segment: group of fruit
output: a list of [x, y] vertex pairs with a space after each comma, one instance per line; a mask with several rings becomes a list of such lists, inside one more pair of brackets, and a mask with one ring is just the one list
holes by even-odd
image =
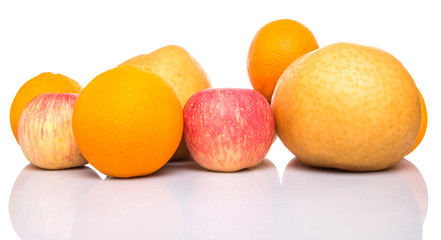
[[179, 46], [166, 46], [150, 53], [134, 57], [114, 68], [98, 75], [83, 89], [76, 81], [59, 74], [43, 73], [25, 83], [18, 92], [12, 104], [10, 114], [11, 128], [27, 159], [35, 165], [45, 169], [60, 169], [81, 166], [88, 162], [105, 175], [125, 178], [151, 174], [173, 159], [190, 157], [208, 170], [230, 172], [252, 167], [260, 163], [267, 153], [277, 134], [286, 147], [301, 161], [312, 166], [337, 168], [356, 171], [380, 170], [394, 165], [417, 146], [424, 136], [427, 120], [425, 104], [412, 78], [400, 62], [391, 55], [379, 49], [346, 43], [337, 43], [320, 49], [314, 36], [304, 25], [292, 20], [277, 20], [266, 25], [257, 32], [250, 46], [247, 65], [250, 81], [254, 89], [212, 88], [204, 70], [188, 52]]

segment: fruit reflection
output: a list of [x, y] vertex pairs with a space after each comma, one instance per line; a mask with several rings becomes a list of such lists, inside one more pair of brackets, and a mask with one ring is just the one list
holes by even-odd
[[186, 220], [185, 224], [184, 233], [185, 239], [271, 239], [271, 232], [274, 220], [274, 204], [280, 185], [279, 179], [276, 168], [269, 160], [265, 159], [263, 162], [254, 168], [232, 173], [223, 173], [203, 171], [193, 173], [194, 178], [193, 185], [184, 204], [184, 216]]
[[[392, 168], [384, 171], [360, 173], [354, 173], [335, 170], [330, 170], [311, 168], [304, 165], [294, 158], [288, 165], [284, 174], [278, 212], [276, 232], [277, 239], [281, 239], [285, 236], [290, 236], [296, 239], [386, 239], [422, 239], [422, 226], [427, 206], [427, 191], [424, 180], [416, 167], [405, 159], [401, 160], [399, 164]], [[418, 186], [413, 186], [408, 183], [418, 184]]]
[[181, 212], [177, 201], [174, 195], [162, 181], [163, 177], [161, 173], [156, 173], [151, 176], [129, 179], [123, 179], [107, 178], [90, 190], [81, 203], [81, 210], [78, 214], [74, 224], [73, 239], [79, 239], [83, 240], [94, 239], [180, 239], [182, 221]]
[[29, 163], [22, 171], [17, 178], [13, 187], [10, 198], [9, 207], [10, 220], [18, 236], [22, 239], [55, 239], [60, 240], [67, 239], [71, 239], [72, 229], [72, 225], [79, 208], [78, 203], [92, 186], [100, 181], [99, 176], [91, 169], [87, 167], [82, 167], [56, 171], [42, 170]]

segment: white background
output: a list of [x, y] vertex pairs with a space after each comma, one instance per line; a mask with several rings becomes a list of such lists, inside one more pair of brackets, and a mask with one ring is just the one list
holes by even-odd
[[[441, 116], [440, 109], [441, 95], [439, 91], [441, 60], [440, 8], [436, 1], [389, 1], [385, 0], [359, 1], [274, 1], [157, 1], [3, 1], [0, 5], [0, 46], [1, 116], [0, 120], [2, 156], [0, 203], [0, 239], [18, 239], [10, 223], [8, 209], [9, 196], [15, 179], [23, 168], [28, 164], [14, 138], [9, 126], [9, 107], [20, 86], [33, 77], [43, 72], [61, 73], [78, 81], [83, 87], [99, 73], [114, 67], [123, 61], [136, 55], [150, 52], [168, 44], [181, 45], [195, 57], [207, 73], [214, 87], [237, 87], [250, 88], [246, 67], [247, 52], [253, 36], [261, 26], [273, 20], [288, 18], [302, 22], [314, 33], [320, 46], [324, 46], [337, 42], [349, 42], [378, 47], [391, 53], [401, 61], [411, 74], [425, 98], [428, 111], [429, 123], [426, 135], [420, 147], [407, 157], [419, 170], [425, 179], [429, 194], [428, 212], [423, 230], [423, 239], [441, 239], [439, 224], [441, 220], [441, 165], [438, 152]], [[278, 140], [267, 156], [282, 172], [284, 165], [293, 157]]]

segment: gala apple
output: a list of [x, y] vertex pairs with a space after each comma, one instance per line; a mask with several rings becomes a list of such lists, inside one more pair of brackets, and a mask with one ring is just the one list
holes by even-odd
[[207, 169], [214, 171], [231, 172], [255, 166], [261, 162], [269, 150], [274, 136], [275, 128], [275, 124], [273, 114], [269, 103], [261, 94], [256, 91], [250, 89], [218, 88], [213, 88], [200, 91], [192, 96], [188, 101], [184, 108], [184, 139], [189, 150], [191, 156], [198, 164]]

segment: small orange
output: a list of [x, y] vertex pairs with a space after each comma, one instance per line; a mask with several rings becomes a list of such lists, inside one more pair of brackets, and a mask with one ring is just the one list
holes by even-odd
[[41, 94], [46, 93], [75, 93], [77, 94], [81, 92], [82, 88], [80, 84], [68, 77], [60, 74], [55, 74], [48, 72], [44, 72], [26, 82], [19, 90], [16, 95], [11, 105], [10, 114], [10, 120], [11, 128], [16, 139], [18, 142], [17, 135], [17, 129], [20, 116], [22, 112], [26, 106], [32, 99]]
[[288, 19], [284, 19], [271, 22], [263, 26], [256, 34], [249, 49], [247, 63], [248, 75], [253, 88], [262, 94], [270, 102], [277, 81], [283, 72], [295, 59], [308, 52], [318, 49], [318, 44], [312, 32], [302, 24], [296, 21]]
[[134, 66], [122, 66], [107, 71], [94, 78], [84, 89], [79, 96], [74, 109], [72, 123], [73, 132], [78, 146], [89, 163], [102, 173], [110, 176], [123, 178], [147, 175], [152, 173], [159, 169], [170, 159], [180, 143], [183, 130], [183, 112], [180, 102], [171, 85], [158, 75], [150, 70]]
[[424, 99], [420, 91], [421, 90], [418, 90], [420, 98], [421, 106], [421, 122], [418, 134], [414, 144], [409, 152], [409, 154], [418, 147], [425, 135], [425, 134], [427, 127], [428, 120], [427, 111]]

